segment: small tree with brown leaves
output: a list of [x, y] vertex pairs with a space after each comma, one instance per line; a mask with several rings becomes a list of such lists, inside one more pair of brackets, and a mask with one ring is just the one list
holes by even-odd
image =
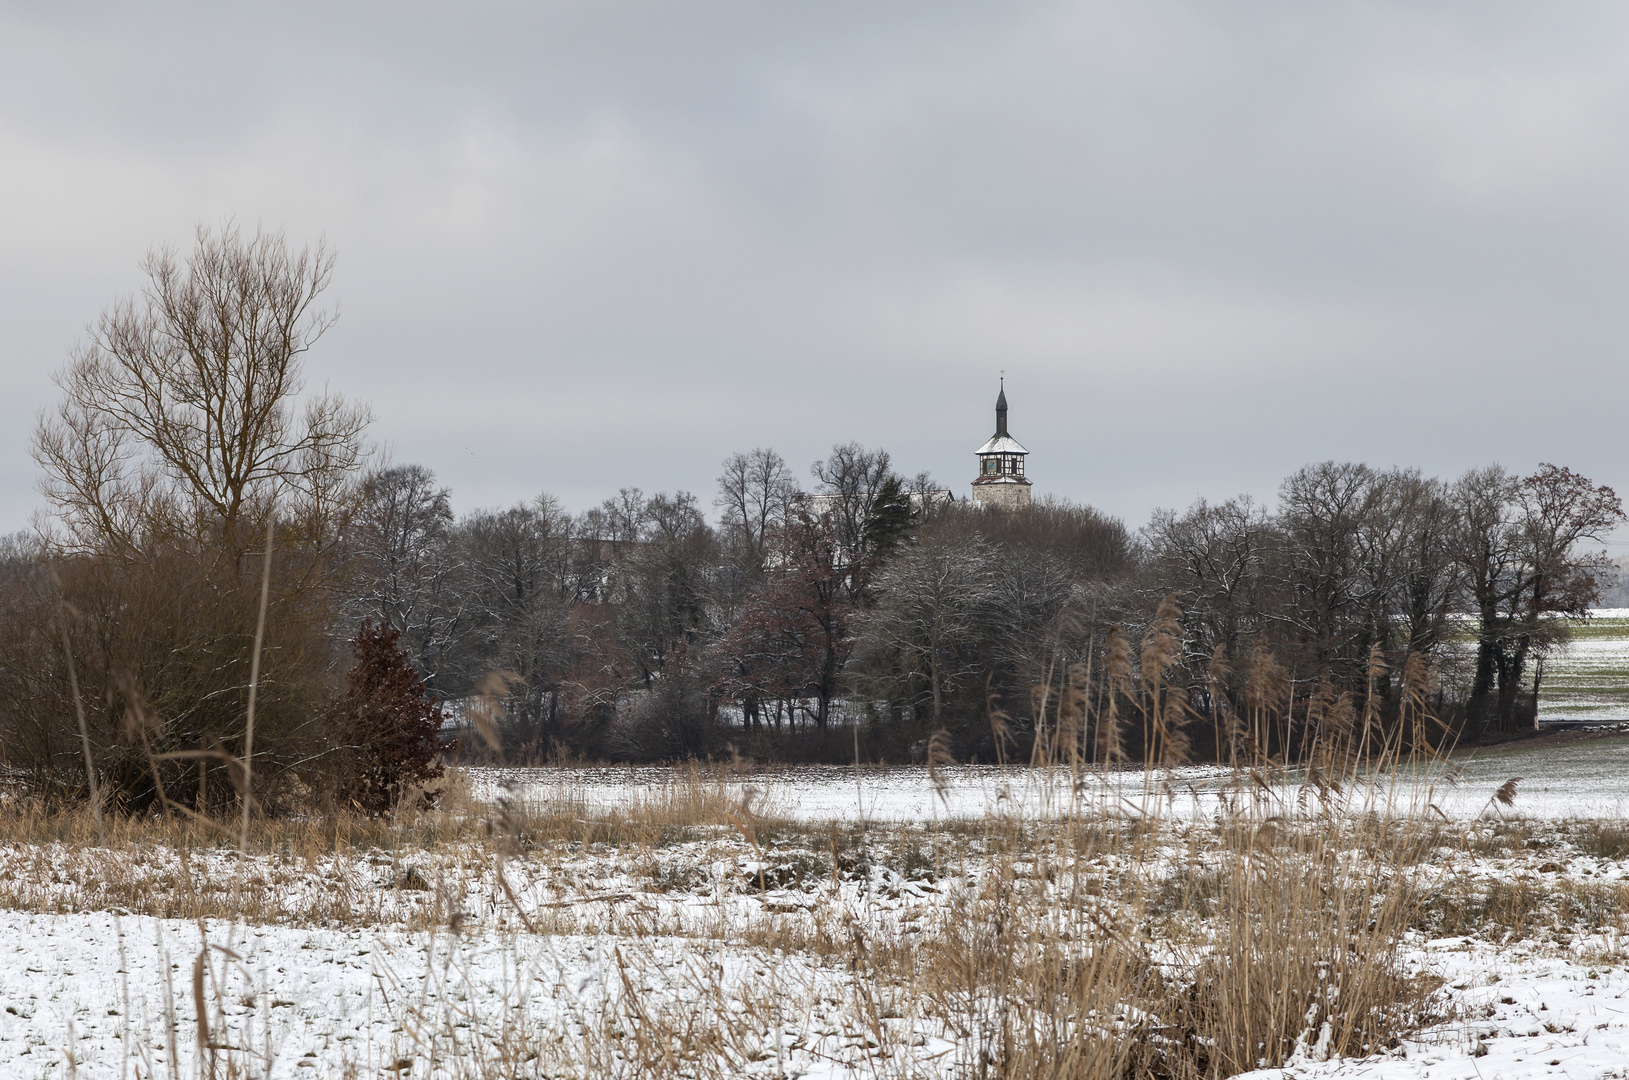
[[399, 645], [399, 632], [388, 625], [364, 622], [352, 642], [356, 662], [347, 675], [347, 689], [326, 711], [324, 719], [339, 800], [373, 816], [389, 812], [405, 790], [440, 779], [443, 769], [439, 759], [443, 746], [440, 735], [442, 708], [427, 694], [422, 680]]

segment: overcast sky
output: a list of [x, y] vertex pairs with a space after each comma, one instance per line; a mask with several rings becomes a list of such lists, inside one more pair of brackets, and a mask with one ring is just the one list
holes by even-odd
[[579, 510], [625, 486], [711, 495], [725, 454], [772, 445], [804, 476], [835, 441], [861, 440], [965, 493], [1005, 368], [1013, 434], [1028, 446], [1034, 491], [1090, 503], [1140, 526], [1152, 508], [1247, 492], [1270, 499], [1282, 475], [1311, 460], [1352, 459], [1449, 475], [1495, 460], [1517, 471], [1551, 460], [1629, 492], [1624, 430], [1629, 387], [1629, 7], [1619, 3], [1209, 3], [711, 2], [94, 4], [0, 3], [0, 532], [24, 527], [38, 505], [28, 434], [68, 348], [108, 303], [141, 287], [138, 260], [155, 243], [189, 244], [194, 224], [234, 217], [335, 246], [340, 322], [308, 357], [313, 382], [371, 402], [393, 459], [430, 466], [465, 511], [551, 492]]

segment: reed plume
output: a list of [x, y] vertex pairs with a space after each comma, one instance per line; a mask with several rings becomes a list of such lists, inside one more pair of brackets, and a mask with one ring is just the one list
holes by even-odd
[[1176, 603], [1176, 594], [1172, 593], [1165, 597], [1157, 608], [1155, 616], [1142, 642], [1141, 657], [1141, 677], [1144, 684], [1157, 684], [1163, 677], [1164, 673], [1180, 659], [1183, 629], [1180, 622], [1183, 612]]
[[1243, 740], [1243, 729], [1240, 717], [1232, 707], [1227, 686], [1233, 673], [1231, 662], [1223, 645], [1218, 644], [1211, 655], [1207, 677], [1207, 688], [1210, 699], [1216, 737], [1217, 757], [1221, 761], [1224, 738], [1228, 763], [1236, 768], [1238, 753]]
[[1326, 671], [1320, 677], [1312, 692], [1308, 697], [1302, 732], [1303, 759], [1309, 762], [1321, 757], [1327, 762], [1336, 752], [1335, 743], [1337, 736], [1330, 721], [1332, 713], [1339, 696]]
[[1416, 753], [1435, 752], [1427, 726], [1433, 723], [1447, 730], [1435, 716], [1429, 705], [1429, 699], [1437, 688], [1436, 673], [1426, 655], [1412, 650], [1405, 658], [1403, 673], [1403, 712], [1405, 716], [1412, 750]]
[[[1162, 600], [1143, 640], [1140, 655], [1140, 692], [1138, 706], [1143, 718], [1143, 752], [1145, 760], [1151, 763], [1165, 760], [1167, 753], [1167, 741], [1180, 726], [1181, 707], [1173, 711], [1166, 708], [1165, 674], [1181, 659], [1183, 629], [1180, 622], [1182, 612], [1176, 601], [1176, 593], [1171, 593]], [[1173, 716], [1178, 718], [1175, 724], [1169, 722]]]
[[1252, 748], [1258, 760], [1266, 760], [1269, 756], [1270, 717], [1274, 714], [1283, 714], [1290, 704], [1290, 684], [1288, 674], [1268, 649], [1258, 640], [1253, 648], [1245, 685], [1245, 699], [1250, 712]]
[[950, 749], [950, 735], [945, 729], [938, 729], [930, 736], [927, 747], [926, 760], [931, 782], [937, 795], [948, 810], [948, 781], [943, 771], [945, 767], [956, 763]]
[[497, 753], [502, 748], [499, 724], [508, 716], [504, 704], [510, 689], [520, 678], [516, 673], [505, 670], [493, 670], [483, 676], [468, 707], [468, 715], [477, 732], [490, 749]]
[[1169, 767], [1188, 763], [1191, 759], [1191, 744], [1185, 729], [1185, 723], [1191, 712], [1186, 691], [1177, 685], [1165, 688], [1163, 705], [1158, 714], [1160, 761]]
[[[1079, 764], [1089, 720], [1091, 668], [1089, 662], [1077, 661], [1067, 666], [1064, 686], [1057, 699], [1056, 722], [1056, 740], [1045, 760], [1055, 760], [1058, 751], [1072, 767]], [[1041, 747], [1038, 739], [1036, 754], [1037, 760], [1041, 760]]]
[[1099, 759], [1107, 763], [1118, 763], [1125, 760], [1124, 744], [1117, 704], [1121, 697], [1131, 692], [1131, 669], [1130, 646], [1117, 623], [1108, 629], [1105, 640], [1106, 705], [1103, 710], [1098, 733]]
[[990, 694], [987, 698], [987, 715], [995, 747], [998, 763], [1005, 764], [1007, 747], [1012, 743], [1011, 727], [1012, 717], [997, 705], [996, 695]]
[[1377, 686], [1385, 677], [1389, 669], [1382, 647], [1378, 641], [1371, 646], [1368, 662], [1365, 703], [1363, 712], [1362, 731], [1358, 756], [1365, 759], [1368, 755], [1371, 738], [1379, 740], [1383, 749], [1384, 741], [1380, 723]]

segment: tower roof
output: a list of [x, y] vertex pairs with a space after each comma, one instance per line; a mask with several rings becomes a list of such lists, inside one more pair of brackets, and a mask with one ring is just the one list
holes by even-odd
[[980, 455], [997, 454], [1027, 454], [1027, 450], [1013, 438], [1009, 434], [999, 433], [985, 443], [976, 453]]
[[1028, 452], [1009, 435], [1007, 421], [1008, 405], [1005, 395], [1003, 374], [996, 404], [996, 427], [994, 436], [976, 453], [982, 455], [1000, 453], [1023, 454]]

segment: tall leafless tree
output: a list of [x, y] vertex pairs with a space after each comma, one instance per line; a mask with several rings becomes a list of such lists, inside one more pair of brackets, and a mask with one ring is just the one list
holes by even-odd
[[1265, 614], [1265, 565], [1277, 537], [1265, 511], [1246, 496], [1216, 504], [1201, 499], [1181, 515], [1169, 510], [1156, 510], [1144, 534], [1148, 547], [1153, 594], [1162, 595], [1176, 589], [1187, 598], [1186, 624], [1190, 634], [1189, 651], [1198, 658], [1208, 657], [1219, 647], [1228, 658], [1240, 655], [1242, 643], [1260, 631]]
[[[144, 260], [145, 289], [107, 309], [56, 376], [62, 399], [36, 425], [32, 448], [51, 507], [46, 536], [70, 647], [80, 662], [92, 756], [106, 786], [135, 808], [161, 798], [215, 810], [228, 800], [251, 801], [224, 779], [243, 775], [252, 698], [255, 802], [262, 803], [290, 771], [311, 762], [332, 647], [332, 596], [346, 524], [360, 499], [369, 411], [334, 394], [305, 392], [305, 358], [335, 317], [318, 304], [331, 280], [334, 258], [322, 245], [293, 252], [280, 232], [243, 233], [230, 223], [218, 230], [200, 228], [189, 254], [157, 248]], [[53, 722], [75, 724], [71, 696], [51, 694]], [[262, 567], [268, 567], [266, 616], [260, 625]], [[276, 560], [259, 558], [273, 526]]]
[[454, 533], [466, 595], [460, 600], [471, 628], [459, 637], [458, 678], [446, 680], [449, 687], [465, 693], [496, 670], [511, 673], [507, 714], [518, 744], [536, 752], [547, 752], [555, 721], [558, 679], [568, 659], [567, 620], [570, 597], [564, 585], [570, 556], [570, 521], [552, 496], [544, 495], [499, 511], [480, 511], [459, 522]]
[[400, 634], [400, 643], [428, 687], [442, 693], [448, 692], [446, 665], [452, 661], [459, 635], [470, 627], [462, 560], [454, 541], [449, 489], [436, 485], [433, 473], [421, 465], [404, 465], [376, 471], [363, 483], [364, 498], [349, 527], [348, 546], [354, 564], [348, 611], [355, 622], [371, 621], [392, 627]]
[[865, 534], [877, 498], [892, 474], [890, 457], [886, 450], [865, 448], [855, 441], [834, 446], [828, 458], [811, 464], [811, 473], [819, 482], [819, 494], [827, 497], [824, 506], [828, 509], [837, 542], [853, 563], [860, 564], [866, 555]]
[[237, 551], [260, 533], [239, 528], [246, 510], [279, 504], [279, 514], [323, 525], [367, 453], [362, 436], [371, 416], [366, 408], [332, 394], [304, 395], [303, 356], [333, 323], [335, 314], [316, 305], [331, 281], [334, 257], [323, 245], [293, 253], [280, 232], [258, 232], [248, 239], [231, 223], [216, 232], [200, 226], [193, 250], [184, 262], [169, 248], [154, 249], [142, 264], [148, 283], [140, 299], [123, 299], [105, 312], [56, 379], [63, 395], [56, 412], [40, 416], [33, 451], [66, 543], [76, 551], [133, 553], [156, 531], [214, 531]]
[[961, 689], [968, 679], [976, 679], [982, 657], [977, 646], [1003, 632], [992, 624], [996, 598], [995, 551], [979, 541], [963, 542], [935, 530], [880, 569], [871, 582], [872, 605], [855, 620], [856, 651], [862, 662], [893, 669], [907, 683], [918, 679], [925, 685], [933, 727], [942, 726], [947, 696]]
[[1277, 521], [1281, 557], [1275, 565], [1287, 602], [1274, 615], [1292, 624], [1296, 635], [1311, 651], [1312, 665], [1323, 668], [1353, 657], [1365, 624], [1357, 614], [1362, 609], [1361, 538], [1374, 482], [1374, 471], [1362, 464], [1327, 461], [1297, 469], [1280, 487]]
[[1611, 487], [1599, 486], [1565, 468], [1546, 464], [1531, 476], [1519, 479], [1497, 466], [1469, 471], [1454, 485], [1454, 499], [1460, 518], [1456, 552], [1465, 568], [1466, 583], [1477, 620], [1477, 653], [1470, 695], [1474, 718], [1486, 730], [1506, 731], [1522, 723], [1521, 687], [1530, 660], [1544, 655], [1565, 639], [1570, 621], [1584, 616], [1598, 596], [1600, 579], [1609, 571], [1606, 554], [1579, 550], [1584, 541], [1597, 541], [1625, 518], [1620, 501]]
[[724, 460], [722, 472], [718, 479], [719, 491], [714, 503], [719, 510], [726, 544], [738, 551], [741, 568], [751, 576], [762, 569], [766, 542], [770, 532], [784, 524], [797, 491], [795, 480], [784, 459], [774, 449], [758, 448], [748, 453], [734, 453]]

